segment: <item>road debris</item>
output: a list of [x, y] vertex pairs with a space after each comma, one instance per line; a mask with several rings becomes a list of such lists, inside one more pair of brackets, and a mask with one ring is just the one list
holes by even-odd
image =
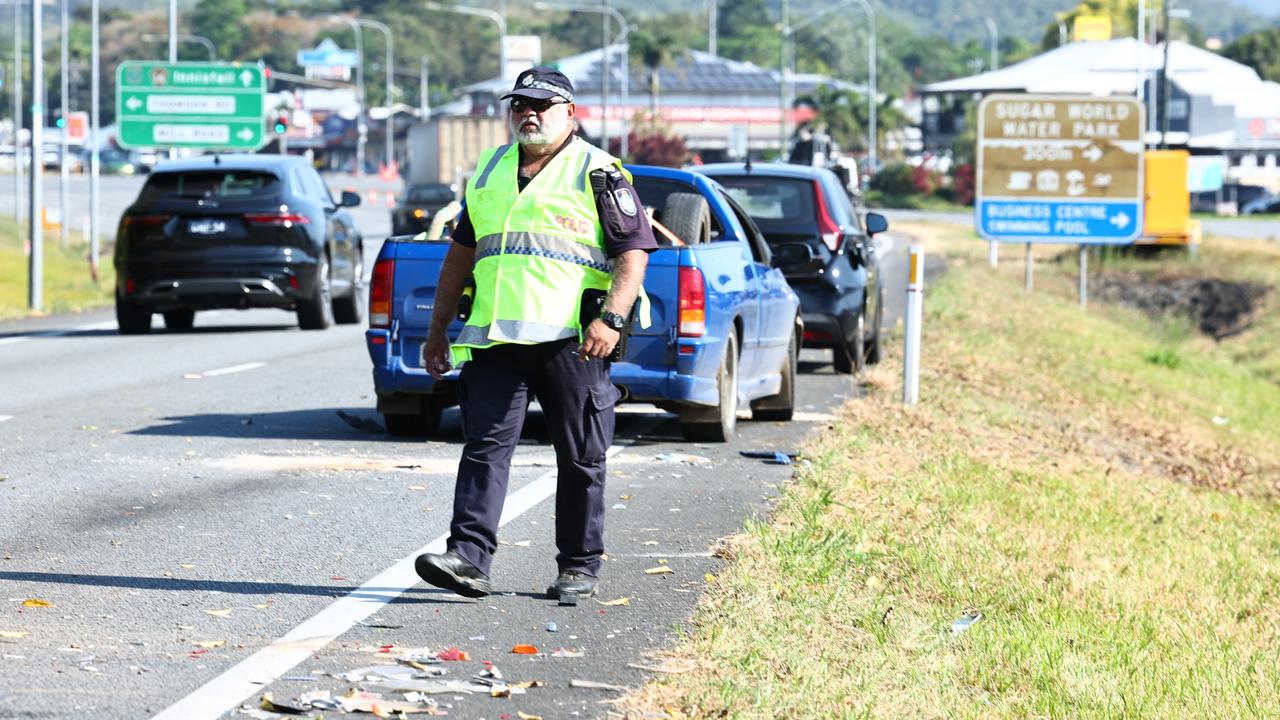
[[381, 629], [403, 629], [403, 625], [390, 624], [382, 621], [375, 617], [368, 620], [355, 620], [355, 623], [363, 627]]
[[659, 463], [678, 464], [683, 464], [699, 466], [703, 466], [711, 464], [711, 460], [704, 456], [695, 455], [683, 453], [662, 453], [654, 456], [654, 460]]
[[10, 639], [14, 640], [26, 637], [30, 633], [27, 631], [0, 631], [0, 639]]
[[51, 608], [56, 606], [51, 602], [37, 598], [30, 598], [23, 601], [22, 606], [26, 608]]
[[309, 707], [294, 706], [276, 702], [271, 692], [265, 692], [261, 695], [259, 709], [270, 712], [291, 715], [302, 715], [309, 713]]
[[194, 641], [193, 644], [202, 649], [206, 650], [219, 648], [223, 647], [227, 644], [227, 640], [206, 640], [204, 641]]
[[567, 648], [561, 647], [549, 654], [553, 657], [570, 658], [583, 657], [585, 653], [581, 650], [572, 650]]
[[607, 683], [588, 680], [576, 679], [570, 679], [570, 688], [598, 689], [612, 691], [627, 691], [626, 687], [616, 685]]
[[224, 618], [229, 617], [232, 613], [232, 608], [223, 608], [225, 609], [207, 610], [203, 611], [209, 615], [215, 617]]
[[546, 626], [546, 630], [549, 632], [559, 632], [559, 628], [556, 622], [552, 621], [549, 621]]
[[951, 622], [950, 627], [951, 634], [959, 634], [968, 630], [983, 617], [981, 613], [977, 611], [970, 611], [963, 616]]
[[611, 600], [602, 600], [596, 599], [597, 604], [604, 606], [629, 606], [631, 603], [631, 597], [628, 596]]
[[539, 651], [536, 646], [529, 644], [517, 644], [511, 649], [511, 653], [516, 654], [531, 655], [538, 654]]
[[765, 460], [767, 464], [791, 465], [795, 461], [801, 458], [800, 453], [792, 453], [773, 450], [765, 451], [740, 451], [740, 455], [745, 458]]
[[672, 568], [666, 565], [660, 565], [660, 566], [647, 569], [644, 572], [649, 575], [669, 574], [674, 572]]

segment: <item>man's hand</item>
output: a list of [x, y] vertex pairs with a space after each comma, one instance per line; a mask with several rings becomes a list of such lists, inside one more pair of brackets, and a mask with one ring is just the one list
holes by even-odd
[[604, 359], [610, 355], [620, 340], [620, 333], [607, 326], [600, 320], [596, 319], [591, 322], [586, 329], [583, 342], [578, 351], [580, 358], [585, 361], [590, 358]]
[[436, 380], [441, 380], [452, 368], [451, 360], [450, 343], [445, 332], [433, 332], [428, 334], [427, 338], [422, 347], [422, 363], [427, 372]]

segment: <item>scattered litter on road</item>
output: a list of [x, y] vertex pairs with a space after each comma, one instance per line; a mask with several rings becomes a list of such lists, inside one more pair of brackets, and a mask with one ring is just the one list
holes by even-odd
[[0, 639], [20, 639], [25, 637], [30, 633], [27, 631], [0, 631]]
[[753, 459], [760, 459], [765, 461], [769, 464], [790, 465], [795, 461], [801, 458], [799, 453], [791, 453], [774, 450], [768, 450], [766, 451], [739, 451], [742, 457]]
[[603, 606], [629, 606], [631, 602], [631, 597], [624, 597], [606, 601], [597, 599], [596, 602]]
[[309, 708], [294, 706], [276, 702], [271, 692], [264, 692], [261, 697], [259, 709], [270, 712], [291, 715], [302, 715], [309, 713]]
[[626, 509], [627, 506], [623, 503], [617, 503], [610, 507], [611, 509], [616, 510]]
[[471, 658], [468, 653], [455, 647], [450, 647], [437, 654], [438, 659], [442, 661], [469, 661]]
[[521, 541], [517, 541], [511, 544], [515, 547], [530, 547], [532, 541], [528, 540], [523, 540]]
[[556, 622], [552, 621], [547, 622], [546, 630], [549, 632], [559, 632], [559, 628]]
[[712, 461], [704, 456], [681, 453], [663, 453], [654, 456], [654, 460], [660, 463], [677, 464], [700, 465], [709, 465]]
[[561, 647], [551, 653], [551, 657], [566, 658], [584, 657], [584, 652], [580, 650], [572, 650], [567, 648]]
[[653, 575], [674, 573], [673, 569], [665, 565], [661, 565], [657, 567], [646, 569], [644, 574]]
[[178, 564], [184, 569], [190, 570], [195, 569], [196, 565], [189, 563], [182, 563]]
[[525, 713], [521, 711], [517, 711], [517, 717], [521, 720], [542, 720], [541, 716], [530, 714]]
[[469, 640], [477, 642], [482, 642], [486, 639], [486, 635], [478, 635], [469, 637]]
[[574, 679], [570, 679], [570, 687], [575, 688], [596, 689], [614, 691], [627, 691], [625, 687], [607, 683], [588, 680]]
[[30, 598], [23, 601], [22, 606], [28, 608], [51, 608], [56, 606], [51, 602], [36, 598]]
[[642, 545], [647, 546], [655, 546], [659, 545], [659, 542], [655, 540], [650, 540], [642, 543]]
[[368, 620], [357, 620], [355, 621], [358, 625], [369, 628], [386, 629], [401, 629], [405, 626], [386, 623], [375, 617]]
[[203, 611], [207, 614], [214, 617], [224, 618], [229, 617], [232, 613], [232, 608], [224, 608], [226, 609], [208, 610]]
[[963, 616], [953, 621], [950, 625], [950, 629], [953, 634], [958, 634], [966, 631], [970, 628], [983, 617], [981, 613], [977, 611], [972, 611], [967, 613]]
[[193, 644], [202, 649], [208, 650], [209, 649], [214, 649], [223, 647], [227, 644], [227, 640], [208, 640], [204, 641], [194, 641]]
[[534, 645], [526, 644], [517, 644], [511, 649], [511, 653], [529, 655], [537, 654], [539, 651]]

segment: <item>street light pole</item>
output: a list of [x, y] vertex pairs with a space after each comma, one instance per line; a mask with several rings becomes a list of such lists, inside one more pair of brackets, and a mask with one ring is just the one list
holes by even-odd
[[62, 123], [60, 142], [60, 181], [59, 204], [60, 232], [60, 245], [64, 250], [68, 245], [68, 228], [67, 201], [69, 190], [69, 144], [67, 134], [69, 123], [68, 115], [69, 111], [69, 81], [68, 77], [69, 61], [68, 35], [69, 29], [68, 0], [63, 0], [60, 4], [60, 108]]
[[[23, 220], [24, 188], [24, 171], [21, 132], [24, 122], [23, 100], [24, 96], [23, 83], [24, 60], [22, 54], [22, 5], [14, 2], [14, 52], [13, 97], [15, 165], [15, 221], [20, 229]], [[20, 240], [22, 234], [19, 228]]]
[[994, 20], [990, 17], [985, 17], [984, 22], [991, 37], [990, 57], [991, 71], [998, 70], [999, 66], [998, 43], [998, 29]]
[[168, 9], [168, 59], [170, 63], [177, 62], [177, 49], [178, 45], [177, 28], [177, 0], [169, 0]]
[[429, 84], [429, 57], [425, 55], [421, 57], [419, 81], [420, 83], [420, 111], [424, 121], [428, 119], [430, 115]]
[[99, 114], [100, 100], [100, 59], [99, 36], [100, 15], [99, 0], [91, 0], [91, 88], [89, 142], [90, 148], [90, 265], [91, 273], [96, 283], [98, 275], [99, 251], [99, 225], [100, 203], [99, 183], [100, 171], [99, 142], [100, 118]]
[[393, 102], [394, 44], [392, 34], [387, 25], [378, 21], [360, 18], [356, 21], [361, 25], [375, 28], [383, 33], [385, 42], [385, 90], [388, 115], [386, 119], [385, 138], [385, 163], [389, 169], [394, 165], [394, 121]]
[[31, 5], [32, 61], [32, 166], [30, 176], [30, 208], [28, 220], [31, 243], [31, 252], [29, 266], [29, 310], [40, 311], [43, 305], [43, 220], [41, 211], [43, 204], [42, 192], [44, 101], [44, 70], [43, 63], [42, 2], [37, 0]]
[[708, 0], [708, 52], [712, 57], [717, 56], [718, 18], [718, 4], [719, 0]]
[[336, 14], [328, 16], [331, 21], [346, 23], [351, 27], [355, 36], [357, 59], [357, 97], [359, 108], [359, 114], [357, 120], [357, 149], [355, 175], [362, 176], [365, 162], [365, 145], [367, 138], [367, 127], [365, 120], [367, 109], [364, 85], [364, 61], [362, 31], [360, 24], [350, 17]]
[[487, 9], [458, 5], [444, 5], [430, 0], [426, 0], [422, 4], [425, 9], [441, 12], [460, 14], [482, 17], [491, 20], [497, 25], [499, 34], [499, 69], [498, 76], [501, 81], [506, 79], [506, 47], [507, 25], [503, 15]]
[[[824, 16], [850, 3], [857, 3], [868, 19], [868, 79], [867, 83], [868, 101], [868, 158], [869, 170], [874, 172], [878, 164], [878, 129], [877, 125], [878, 97], [877, 77], [878, 73], [877, 30], [874, 10], [867, 0], [843, 0], [837, 4], [819, 11], [786, 29], [787, 36], [793, 36], [794, 32], [815, 22]], [[790, 63], [794, 64], [794, 55]]]
[[788, 137], [787, 124], [787, 86], [789, 78], [788, 73], [788, 56], [787, 47], [791, 40], [792, 30], [790, 23], [789, 0], [781, 0], [780, 12], [781, 20], [781, 41], [779, 67], [779, 101], [780, 115], [779, 122], [780, 144], [779, 157], [785, 158], [789, 155], [787, 145]]
[[[631, 28], [625, 17], [617, 10], [609, 6], [600, 6], [577, 3], [562, 3], [534, 2], [535, 9], [552, 9], [582, 12], [597, 12], [613, 18], [620, 28], [619, 35], [614, 39], [613, 44], [622, 44], [622, 78], [621, 93], [622, 119], [620, 145], [620, 155], [625, 158], [629, 152], [629, 37]], [[608, 44], [605, 44], [603, 70], [606, 78], [610, 70], [608, 63]], [[607, 91], [603, 100], [607, 108]]]

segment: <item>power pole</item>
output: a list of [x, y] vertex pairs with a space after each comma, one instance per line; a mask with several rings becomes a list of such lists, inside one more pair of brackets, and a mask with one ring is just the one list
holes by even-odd
[[44, 83], [42, 21], [42, 3], [38, 0], [31, 4], [32, 102], [32, 128], [31, 132], [32, 162], [30, 177], [30, 211], [28, 219], [31, 242], [31, 251], [29, 267], [29, 310], [42, 311], [43, 301], [43, 257], [42, 178], [43, 161]]
[[100, 177], [100, 117], [99, 113], [100, 99], [100, 51], [99, 46], [100, 0], [91, 0], [91, 86], [89, 142], [90, 152], [90, 258], [91, 272], [96, 284], [98, 276], [99, 253]]
[[1169, 111], [1170, 99], [1168, 73], [1171, 38], [1170, 31], [1170, 8], [1173, 0], [1166, 0], [1162, 4], [1162, 23], [1164, 31], [1163, 44], [1163, 62], [1160, 77], [1160, 104], [1161, 130], [1160, 149], [1164, 150], [1168, 148], [1167, 140], [1170, 122]]
[[69, 192], [69, 144], [67, 134], [69, 123], [68, 117], [69, 113], [69, 54], [68, 41], [69, 29], [68, 0], [62, 0], [60, 10], [60, 103], [62, 123], [60, 142], [60, 190], [59, 194], [60, 246], [65, 249], [68, 245], [69, 221], [67, 210], [67, 200]]

